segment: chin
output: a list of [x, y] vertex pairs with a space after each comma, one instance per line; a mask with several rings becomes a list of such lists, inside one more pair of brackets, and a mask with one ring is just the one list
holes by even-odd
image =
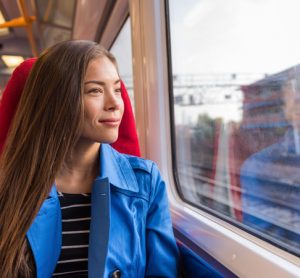
[[116, 142], [118, 138], [118, 134], [115, 136], [111, 136], [104, 138], [100, 138], [102, 139], [98, 141], [101, 143], [111, 144], [115, 142]]

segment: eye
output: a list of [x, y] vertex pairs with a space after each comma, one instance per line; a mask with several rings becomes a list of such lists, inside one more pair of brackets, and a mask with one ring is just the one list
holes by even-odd
[[115, 92], [116, 94], [120, 94], [121, 92], [121, 88], [117, 88], [116, 90], [115, 88]]
[[88, 90], [87, 93], [88, 94], [101, 94], [105, 91], [103, 89], [99, 88], [92, 88]]

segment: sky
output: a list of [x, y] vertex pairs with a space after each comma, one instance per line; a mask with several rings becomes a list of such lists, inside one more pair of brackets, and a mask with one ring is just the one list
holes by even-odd
[[[300, 9], [300, 0], [188, 0], [182, 1], [170, 0], [171, 36], [173, 72], [177, 74], [198, 73], [218, 73], [222, 72], [239, 73], [275, 73], [300, 63], [300, 37], [299, 33], [300, 19], [299, 13]], [[186, 60], [181, 58], [186, 56]]]
[[[183, 1], [169, 0], [170, 14], [171, 44], [172, 56], [172, 69], [174, 75], [202, 74], [216, 76], [225, 73], [249, 76], [247, 84], [257, 81], [257, 76], [277, 73], [300, 63], [300, 37], [299, 33], [300, 21], [300, 0], [187, 0]], [[194, 107], [175, 107], [175, 119], [178, 124], [194, 124], [199, 114], [207, 113], [211, 118], [221, 117], [226, 122], [234, 121], [239, 122], [242, 118], [242, 97], [239, 103], [232, 103], [230, 99], [222, 104], [205, 104]], [[232, 94], [242, 94], [236, 90], [233, 90]], [[222, 97], [222, 91], [219, 96]]]

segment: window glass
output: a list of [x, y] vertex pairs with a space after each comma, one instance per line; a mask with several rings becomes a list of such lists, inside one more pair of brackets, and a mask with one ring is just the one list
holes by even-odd
[[46, 0], [36, 0], [35, 3], [36, 3], [37, 13], [41, 34], [41, 43], [43, 49], [47, 48], [61, 41], [70, 40], [72, 37], [72, 30], [74, 14], [75, 14], [76, 2], [75, 0], [62, 1], [58, 0], [54, 0], [50, 1]]
[[134, 98], [133, 83], [133, 79], [132, 52], [131, 35], [130, 22], [130, 18], [128, 18], [122, 28], [112, 46], [110, 52], [116, 57], [118, 64], [120, 75], [126, 87], [132, 104], [133, 109], [134, 111]]
[[72, 28], [73, 18], [75, 10], [76, 1], [74, 0], [63, 1], [59, 0], [38, 0], [40, 1], [36, 1], [37, 9], [40, 22], [57, 25], [63, 27], [69, 28], [71, 29]]
[[47, 48], [59, 42], [69, 40], [72, 38], [72, 32], [73, 31], [55, 27], [47, 24], [41, 24], [40, 27], [42, 31], [42, 35], [41, 36], [43, 40], [43, 48]]
[[172, 68], [176, 161], [179, 189], [184, 199], [235, 223], [266, 240], [295, 254], [300, 254], [300, 99], [300, 36], [297, 35], [300, 24], [299, 10], [300, 4], [299, 0], [201, 0], [193, 0], [181, 1], [169, 0], [171, 58]]

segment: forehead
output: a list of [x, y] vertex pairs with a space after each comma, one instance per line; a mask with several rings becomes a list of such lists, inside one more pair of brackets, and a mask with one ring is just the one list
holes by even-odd
[[89, 62], [85, 76], [85, 82], [91, 80], [106, 81], [110, 81], [110, 80], [114, 81], [120, 78], [119, 77], [116, 67], [107, 57], [100, 57], [94, 59]]

